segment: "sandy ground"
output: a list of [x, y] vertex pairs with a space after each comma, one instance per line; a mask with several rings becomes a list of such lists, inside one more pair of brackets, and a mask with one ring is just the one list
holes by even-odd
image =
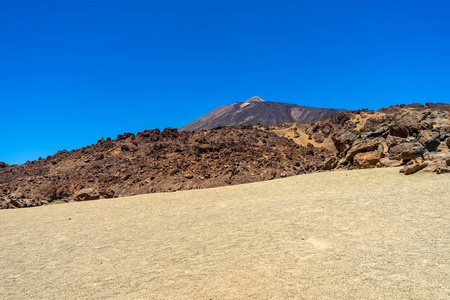
[[0, 299], [107, 299], [111, 298], [132, 299], [450, 299], [450, 175], [423, 174], [401, 175], [396, 168], [318, 173], [238, 186], [65, 204], [26, 209], [0, 211]]

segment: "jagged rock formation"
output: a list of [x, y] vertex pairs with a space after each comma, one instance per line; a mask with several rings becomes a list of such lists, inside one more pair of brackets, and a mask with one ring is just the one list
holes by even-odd
[[366, 118], [364, 126], [358, 130], [354, 127], [343, 131], [338, 131], [331, 137], [337, 152], [335, 156], [327, 158], [321, 167], [322, 171], [337, 168], [344, 168], [349, 169], [382, 167], [405, 166], [399, 171], [407, 174], [411, 174], [420, 170], [439, 173], [450, 173], [450, 104], [427, 104], [425, 108], [419, 104], [406, 106], [395, 106], [383, 109], [376, 113], [372, 113], [372, 118]]
[[450, 104], [438, 103], [426, 103], [425, 107], [423, 104], [400, 105], [392, 106], [375, 111], [365, 109], [354, 111], [349, 111], [328, 117], [328, 118], [314, 122], [303, 123], [299, 124], [285, 123], [275, 125], [270, 127], [273, 131], [280, 135], [291, 139], [298, 144], [306, 146], [309, 143], [317, 147], [323, 147], [333, 152], [337, 152], [333, 139], [333, 136], [344, 133], [346, 131], [368, 131], [377, 126], [392, 124], [400, 122], [409, 126], [414, 126], [418, 121], [416, 114], [421, 111], [443, 111], [441, 112], [450, 111]]
[[167, 192], [188, 189], [205, 188], [267, 180], [315, 171], [315, 166], [332, 153], [324, 149], [299, 146], [290, 140], [276, 134], [266, 126], [243, 125], [235, 127], [225, 127], [203, 132], [179, 132], [175, 129], [147, 130], [136, 135], [129, 133], [118, 136], [116, 140], [102, 139], [96, 144], [71, 151], [60, 151], [53, 156], [19, 165], [0, 164], [0, 208], [11, 208], [35, 206], [49, 203], [56, 200], [67, 201], [79, 201], [156, 192]]
[[273, 125], [284, 122], [299, 123], [316, 121], [344, 111], [343, 109], [329, 109], [301, 106], [293, 104], [265, 101], [258, 97], [253, 97], [245, 102], [237, 102], [232, 105], [225, 105], [198, 119], [185, 126], [180, 128], [180, 131], [195, 131], [211, 129], [220, 126], [230, 126], [255, 123], [266, 125]]

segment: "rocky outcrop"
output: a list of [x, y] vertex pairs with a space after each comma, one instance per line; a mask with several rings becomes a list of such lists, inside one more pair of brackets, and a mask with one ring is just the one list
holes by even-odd
[[[163, 130], [147, 130], [137, 134], [127, 133], [120, 135], [114, 140], [109, 138], [99, 140], [96, 144], [71, 151], [60, 151], [53, 156], [19, 165], [1, 165], [0, 170], [0, 206], [6, 208], [36, 206], [57, 201], [82, 201], [147, 193], [164, 192], [239, 184], [285, 177], [315, 171], [316, 165], [332, 154], [331, 152], [311, 145], [303, 147], [284, 137], [279, 136], [267, 126], [242, 125], [234, 127], [226, 127], [200, 132], [179, 132], [175, 129], [167, 128]], [[19, 191], [21, 196], [15, 195]]]
[[92, 188], [86, 188], [77, 192], [74, 197], [76, 201], [94, 200], [99, 199], [100, 199], [100, 193], [96, 190]]
[[19, 192], [17, 193], [12, 193], [3, 197], [0, 202], [0, 208], [3, 209], [10, 209], [21, 208], [38, 206], [43, 205], [49, 203], [47, 201], [43, 200], [36, 201], [32, 199], [27, 199], [23, 193]]
[[417, 142], [405, 142], [394, 146], [389, 149], [389, 158], [391, 159], [398, 160], [402, 159], [407, 160], [414, 159], [423, 155], [425, 151], [425, 149], [423, 145]]
[[[401, 173], [411, 174], [421, 170], [441, 174], [447, 172], [448, 164], [450, 157], [450, 110], [435, 111], [423, 106], [415, 105], [407, 107], [406, 112], [400, 110], [396, 107], [386, 110], [394, 115], [398, 113], [396, 118], [386, 117], [378, 124], [371, 127], [365, 126], [358, 133], [354, 130], [338, 133], [333, 136], [333, 141], [337, 152], [336, 156], [327, 158], [320, 168], [326, 171], [334, 168], [344, 168], [348, 169], [405, 166], [401, 169]], [[438, 108], [447, 107], [441, 103]]]

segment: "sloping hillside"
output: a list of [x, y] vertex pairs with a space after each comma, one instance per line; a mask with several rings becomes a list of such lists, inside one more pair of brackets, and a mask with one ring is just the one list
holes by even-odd
[[226, 127], [203, 132], [179, 132], [175, 129], [155, 130], [148, 130], [135, 135], [131, 133], [120, 135], [115, 140], [103, 139], [96, 144], [71, 151], [60, 151], [53, 156], [19, 165], [8, 165], [4, 164], [0, 166], [0, 208], [24, 207], [45, 204], [57, 200], [67, 201], [78, 200], [88, 200], [157, 192], [162, 192], [212, 187], [245, 183], [295, 175], [314, 171], [317, 164], [330, 154], [328, 150], [311, 147], [302, 147], [289, 140], [274, 133], [264, 126], [243, 125], [235, 127]]

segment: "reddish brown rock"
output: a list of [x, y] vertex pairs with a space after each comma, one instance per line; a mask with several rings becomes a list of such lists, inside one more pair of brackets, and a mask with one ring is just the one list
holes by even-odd
[[350, 144], [358, 137], [357, 132], [351, 131], [347, 131], [339, 135], [333, 137], [333, 141], [334, 145], [338, 152], [339, 153], [343, 152], [349, 149], [349, 144]]
[[326, 159], [322, 167], [321, 166], [321, 170], [330, 170], [337, 166], [338, 161], [336, 157], [330, 157]]
[[425, 162], [413, 162], [415, 163], [405, 165], [400, 171], [400, 172], [406, 174], [404, 175], [412, 174], [424, 168], [429, 164]]
[[404, 138], [388, 135], [390, 136], [387, 136], [385, 141], [387, 145], [389, 148], [405, 142], [406, 142], [406, 139]]
[[381, 153], [378, 151], [370, 151], [372, 152], [359, 153], [355, 155], [353, 160], [355, 166], [362, 169], [375, 167], [380, 160], [381, 158]]
[[384, 157], [380, 159], [380, 165], [386, 167], [397, 167], [401, 165], [402, 164], [401, 160], [392, 160], [387, 157]]
[[374, 140], [364, 140], [360, 139], [360, 140], [355, 141], [353, 145], [349, 151], [347, 153], [346, 157], [346, 161], [351, 161], [356, 154], [366, 152], [372, 151], [377, 149], [379, 144], [380, 144], [378, 141]]
[[384, 133], [383, 136], [386, 137], [389, 135], [402, 138], [407, 138], [409, 135], [409, 130], [407, 126], [392, 125], [394, 126], [390, 126], [389, 130]]

